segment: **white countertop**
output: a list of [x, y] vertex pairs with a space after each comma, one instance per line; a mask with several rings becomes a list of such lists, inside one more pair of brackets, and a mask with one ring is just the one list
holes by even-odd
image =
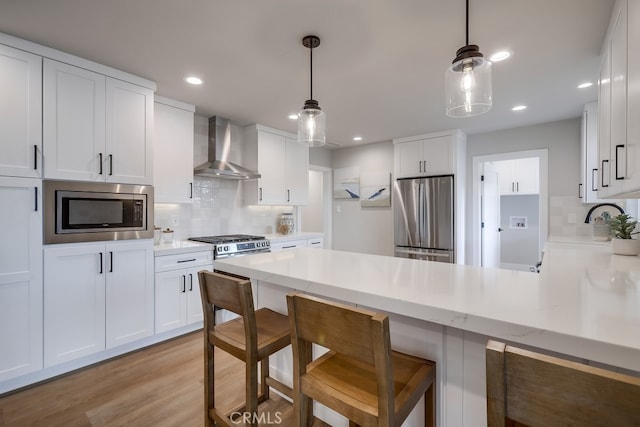
[[469, 331], [633, 370], [640, 372], [640, 258], [611, 255], [608, 245], [580, 245], [573, 243], [547, 243], [541, 274], [422, 261], [331, 250], [302, 248], [217, 261], [215, 268], [300, 290]]
[[154, 256], [160, 256], [178, 254], [213, 250], [213, 245], [210, 244], [186, 240], [178, 240], [170, 243], [161, 243], [157, 245], [154, 245]]

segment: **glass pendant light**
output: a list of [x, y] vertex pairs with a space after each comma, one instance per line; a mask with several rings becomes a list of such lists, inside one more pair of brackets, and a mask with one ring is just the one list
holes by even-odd
[[485, 59], [480, 51], [478, 45], [469, 45], [469, 0], [466, 0], [466, 45], [456, 51], [456, 57], [445, 73], [446, 115], [450, 117], [470, 117], [488, 112], [492, 107], [491, 62]]
[[313, 49], [319, 46], [321, 40], [316, 36], [310, 35], [303, 38], [302, 43], [304, 46], [310, 49], [310, 99], [306, 100], [302, 110], [298, 114], [298, 142], [305, 143], [313, 147], [317, 147], [325, 145], [326, 138], [325, 133], [325, 127], [326, 117], [325, 113], [321, 110], [317, 101], [313, 99], [313, 88], [312, 55]]

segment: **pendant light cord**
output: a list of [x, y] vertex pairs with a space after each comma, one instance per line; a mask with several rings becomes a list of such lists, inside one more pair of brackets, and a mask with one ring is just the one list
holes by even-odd
[[469, 0], [466, 0], [466, 45], [469, 45]]
[[313, 99], [313, 53], [313, 47], [310, 47], [310, 99]]

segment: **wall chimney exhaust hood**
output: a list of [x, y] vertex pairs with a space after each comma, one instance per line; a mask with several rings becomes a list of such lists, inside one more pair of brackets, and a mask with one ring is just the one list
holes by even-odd
[[208, 144], [208, 161], [194, 169], [194, 175], [199, 176], [212, 177], [241, 180], [257, 179], [262, 176], [258, 173], [247, 169], [233, 163], [228, 160], [231, 152], [232, 144], [242, 144], [241, 136], [237, 135], [238, 131], [233, 129], [231, 122], [227, 119], [215, 116], [209, 119]]

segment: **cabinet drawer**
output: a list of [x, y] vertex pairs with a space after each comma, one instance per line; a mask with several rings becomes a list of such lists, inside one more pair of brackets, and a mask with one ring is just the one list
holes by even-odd
[[160, 256], [155, 257], [155, 273], [184, 268], [189, 268], [198, 266], [209, 267], [213, 262], [213, 249], [209, 249], [205, 251], [187, 253], [183, 254]]
[[307, 247], [307, 244], [306, 240], [289, 240], [291, 241], [277, 242], [271, 242], [271, 250], [272, 252], [300, 247]]

